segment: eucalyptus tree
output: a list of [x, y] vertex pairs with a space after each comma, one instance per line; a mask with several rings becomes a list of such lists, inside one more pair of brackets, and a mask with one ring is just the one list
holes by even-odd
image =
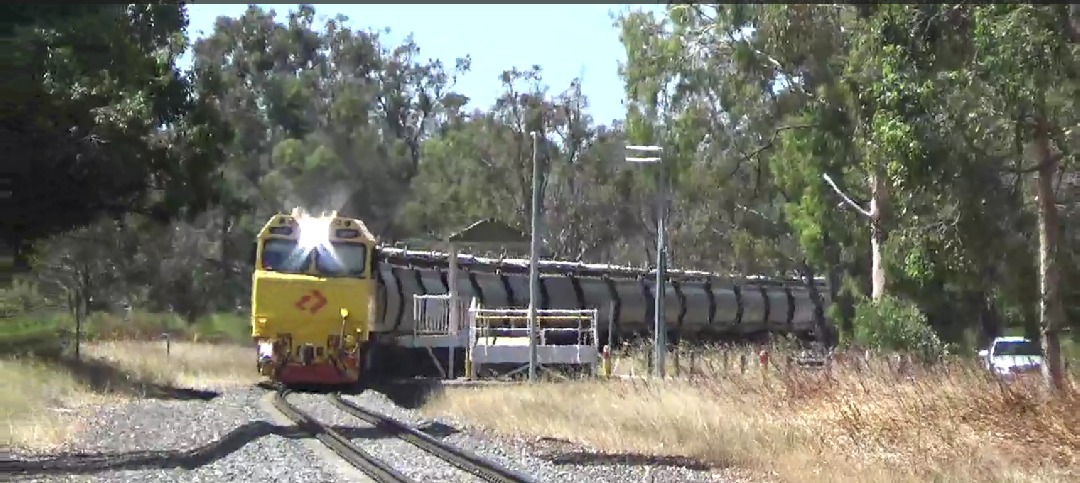
[[17, 259], [25, 259], [32, 242], [91, 222], [103, 215], [117, 216], [133, 212], [148, 214], [163, 222], [181, 213], [196, 213], [214, 200], [218, 159], [217, 147], [229, 131], [216, 123], [201, 96], [194, 96], [190, 81], [177, 70], [175, 62], [185, 49], [186, 9], [182, 4], [104, 5], [13, 5], [0, 8], [0, 61], [6, 73], [0, 84], [0, 143], [7, 159], [0, 175], [6, 178], [12, 193], [0, 207], [0, 221], [5, 241], [17, 249]]

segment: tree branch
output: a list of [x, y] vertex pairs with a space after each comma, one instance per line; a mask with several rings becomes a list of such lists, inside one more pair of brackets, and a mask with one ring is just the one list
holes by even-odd
[[749, 153], [743, 155], [742, 161], [752, 159], [769, 149], [775, 144], [780, 133], [788, 130], [812, 128], [817, 127], [817, 123], [813, 124], [799, 124], [782, 126], [775, 128], [771, 136], [767, 142]]
[[1056, 163], [1064, 158], [1064, 153], [1059, 153], [1033, 166], [1020, 168], [1004, 168], [1003, 171], [1014, 174], [1028, 174], [1036, 172], [1049, 165]]
[[870, 211], [862, 207], [840, 189], [827, 173], [823, 173], [822, 175], [824, 179], [832, 188], [844, 201], [847, 205], [859, 213], [868, 218], [873, 217]]

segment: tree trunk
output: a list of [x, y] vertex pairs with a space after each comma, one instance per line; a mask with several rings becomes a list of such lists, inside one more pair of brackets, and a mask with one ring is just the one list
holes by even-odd
[[229, 300], [228, 312], [235, 312], [235, 306], [232, 302], [233, 291], [231, 285], [231, 276], [232, 266], [231, 253], [229, 243], [231, 219], [231, 213], [226, 202], [222, 202], [221, 206], [222, 214], [222, 224], [220, 232], [220, 292], [213, 303], [216, 308], [221, 308], [224, 302]]
[[803, 275], [804, 283], [808, 290], [810, 298], [814, 306], [814, 317], [815, 327], [814, 331], [817, 340], [821, 345], [823, 349], [829, 348], [835, 345], [835, 341], [830, 328], [827, 323], [824, 310], [824, 303], [816, 284], [814, 271], [805, 258], [800, 261], [800, 271]]
[[850, 340], [854, 333], [853, 322], [850, 311], [845, 310], [846, 297], [840, 293], [843, 280], [842, 274], [843, 268], [839, 248], [834, 246], [829, 229], [825, 228], [822, 235], [822, 240], [826, 256], [829, 297], [831, 303], [837, 305], [838, 310], [836, 312], [839, 318], [836, 325], [840, 335], [846, 340]]
[[1064, 390], [1065, 385], [1059, 336], [1065, 317], [1062, 301], [1058, 260], [1058, 250], [1060, 242], [1060, 223], [1053, 183], [1053, 179], [1058, 169], [1059, 162], [1051, 152], [1049, 134], [1045, 121], [1040, 119], [1037, 125], [1035, 144], [1039, 165], [1036, 187], [1036, 197], [1038, 214], [1040, 298], [1039, 315], [1044, 362], [1042, 370], [1046, 382], [1050, 388], [1056, 391]]
[[75, 333], [74, 336], [74, 354], [76, 362], [81, 360], [81, 353], [82, 331], [83, 321], [86, 309], [84, 289], [78, 288], [75, 289], [74, 302]]
[[887, 214], [887, 198], [888, 194], [885, 177], [884, 169], [880, 167], [875, 167], [870, 179], [871, 189], [871, 198], [870, 202], [872, 266], [871, 271], [871, 295], [873, 300], [879, 300], [886, 293], [886, 275], [883, 251], [888, 236], [884, 224]]

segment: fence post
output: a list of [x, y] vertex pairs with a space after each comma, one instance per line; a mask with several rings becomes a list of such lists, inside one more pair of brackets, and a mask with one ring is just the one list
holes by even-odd
[[682, 348], [679, 333], [677, 330], [674, 342], [672, 345], [672, 359], [674, 376], [678, 378], [681, 374], [680, 367], [680, 353]]
[[654, 373], [654, 351], [647, 351], [646, 356], [645, 354], [647, 370], [650, 375]]
[[696, 367], [696, 360], [697, 350], [691, 350], [688, 354], [689, 358], [689, 362], [688, 375], [692, 377], [697, 374]]
[[611, 356], [610, 349], [610, 345], [604, 345], [601, 356], [601, 370], [603, 377], [610, 378], [612, 374]]
[[161, 337], [164, 339], [166, 351], [166, 357], [169, 358], [171, 357], [171, 338], [169, 332], [161, 333]]
[[759, 361], [762, 373], [763, 382], [768, 374], [769, 360], [770, 356], [767, 348], [762, 348], [759, 353]]

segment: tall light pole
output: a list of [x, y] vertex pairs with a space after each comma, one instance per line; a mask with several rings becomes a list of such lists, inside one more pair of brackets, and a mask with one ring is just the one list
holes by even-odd
[[530, 133], [533, 139], [532, 170], [532, 176], [531, 189], [532, 193], [531, 210], [531, 231], [530, 254], [528, 322], [529, 342], [529, 360], [528, 377], [530, 382], [535, 382], [537, 375], [537, 303], [540, 297], [539, 290], [539, 269], [538, 265], [540, 246], [540, 208], [541, 204], [540, 181], [540, 169], [538, 160], [539, 138], [539, 132], [533, 131]]
[[666, 288], [666, 225], [668, 189], [667, 173], [661, 157], [662, 147], [658, 146], [632, 146], [625, 146], [628, 151], [637, 151], [643, 153], [651, 153], [653, 156], [641, 157], [626, 157], [625, 161], [639, 163], [651, 163], [656, 164], [659, 171], [657, 176], [659, 193], [657, 203], [657, 227], [656, 274], [654, 293], [654, 375], [661, 378], [665, 376], [666, 331], [664, 303]]

